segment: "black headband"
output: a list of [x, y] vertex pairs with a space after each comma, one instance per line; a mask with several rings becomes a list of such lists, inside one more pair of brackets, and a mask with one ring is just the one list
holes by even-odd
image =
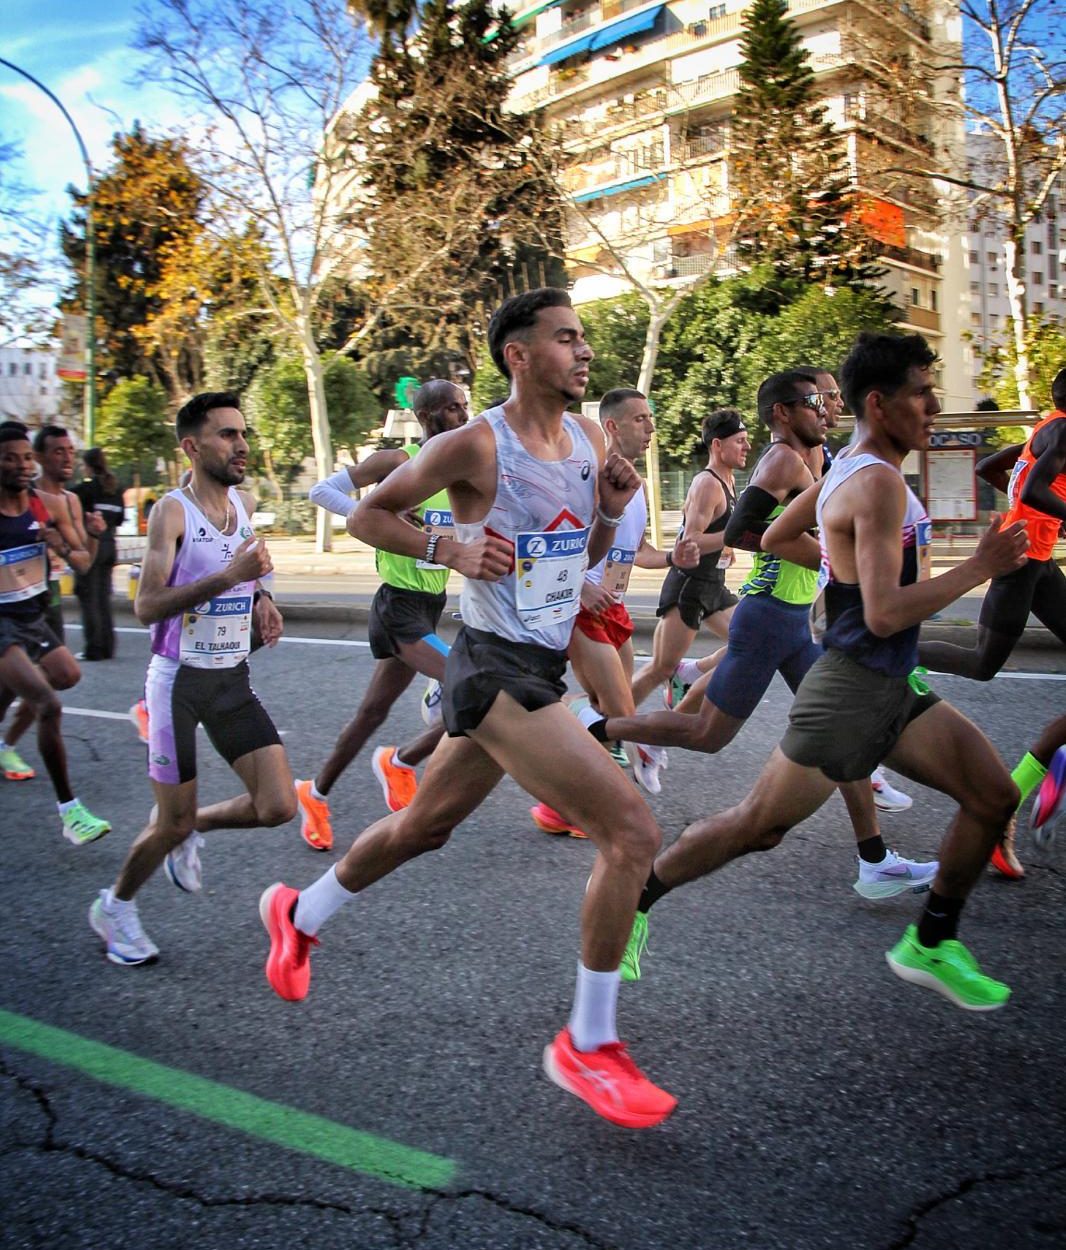
[[746, 429], [744, 422], [736, 413], [719, 419], [708, 431], [711, 438], [724, 439], [739, 433]]

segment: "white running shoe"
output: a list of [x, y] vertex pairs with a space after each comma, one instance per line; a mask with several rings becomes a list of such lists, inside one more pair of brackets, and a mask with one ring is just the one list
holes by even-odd
[[435, 679], [430, 679], [421, 701], [421, 716], [426, 726], [431, 728], [440, 724], [442, 719], [442, 688], [440, 682]]
[[650, 794], [659, 794], [662, 788], [659, 776], [660, 771], [668, 768], [668, 758], [665, 748], [633, 743], [624, 743], [624, 749], [632, 767], [635, 778]]
[[198, 851], [204, 844], [204, 837], [194, 832], [189, 835], [177, 848], [166, 856], [164, 863], [165, 872], [172, 884], [184, 892], [199, 892], [202, 887], [202, 866]]
[[124, 902], [113, 898], [112, 889], [103, 889], [89, 909], [89, 922], [93, 930], [106, 943], [107, 957], [113, 963], [124, 966], [130, 966], [154, 961], [159, 956], [158, 948], [147, 936], [142, 928], [135, 901]]
[[872, 864], [860, 859], [858, 879], [853, 883], [854, 890], [866, 899], [880, 899], [893, 897], [906, 892], [921, 893], [930, 889], [938, 870], [938, 861], [920, 862], [906, 860], [890, 848], [880, 863]]
[[880, 810], [888, 812], [897, 812], [909, 809], [912, 805], [913, 801], [911, 797], [891, 786], [886, 779], [883, 769], [877, 767], [871, 775], [870, 779], [874, 794], [875, 806]]

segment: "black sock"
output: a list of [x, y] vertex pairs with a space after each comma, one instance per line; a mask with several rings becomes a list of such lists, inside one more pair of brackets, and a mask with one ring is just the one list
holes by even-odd
[[663, 883], [656, 875], [653, 869], [643, 890], [638, 905], [638, 912], [647, 913], [655, 902], [668, 892], [671, 888]]
[[861, 860], [868, 863], [879, 863], [885, 858], [886, 850], [881, 834], [877, 834], [857, 842], [857, 851]]
[[964, 905], [964, 899], [946, 898], [931, 890], [918, 925], [917, 935], [919, 943], [926, 947], [935, 947], [942, 941], [955, 939], [957, 931], [959, 916]]
[[607, 717], [602, 717], [587, 725], [588, 732], [598, 741], [606, 745], [609, 741], [606, 731], [607, 721]]

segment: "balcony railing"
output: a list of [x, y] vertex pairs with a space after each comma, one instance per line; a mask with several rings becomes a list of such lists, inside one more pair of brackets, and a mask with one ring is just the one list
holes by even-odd
[[941, 329], [940, 313], [914, 306], [910, 306], [905, 309], [904, 318], [905, 322], [921, 329], [927, 329], [939, 333]]
[[941, 262], [938, 256], [907, 246], [898, 246], [882, 244], [880, 248], [881, 255], [886, 259], [893, 260], [918, 268], [932, 272], [938, 272]]

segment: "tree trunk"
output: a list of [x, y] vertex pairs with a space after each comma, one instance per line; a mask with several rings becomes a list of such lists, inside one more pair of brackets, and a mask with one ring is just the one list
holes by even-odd
[[[302, 357], [307, 381], [313, 444], [318, 479], [328, 477], [333, 472], [333, 460], [330, 429], [325, 394], [321, 356], [314, 342], [309, 321], [303, 320], [300, 326]], [[327, 552], [332, 550], [332, 528], [329, 514], [319, 507], [316, 511], [316, 552]]]
[[1018, 407], [1023, 410], [1031, 408], [1030, 389], [1030, 377], [1027, 338], [1027, 309], [1025, 277], [1024, 227], [1019, 230], [1012, 228], [1008, 232], [1004, 243], [1007, 293], [1012, 316], [1015, 353], [1014, 372], [1018, 395]]
[[[663, 545], [662, 504], [661, 479], [657, 438], [654, 434], [645, 457], [650, 534], [650, 540], [653, 546], [661, 549]], [[674, 305], [672, 300], [666, 311], [649, 308], [649, 317], [637, 387], [647, 398], [651, 395], [651, 383], [657, 359], [661, 334]]]

